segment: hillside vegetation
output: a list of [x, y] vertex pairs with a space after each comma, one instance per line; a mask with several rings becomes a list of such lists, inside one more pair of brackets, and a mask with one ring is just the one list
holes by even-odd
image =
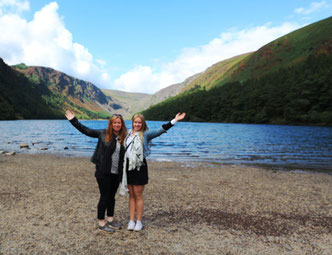
[[5, 64], [0, 57], [0, 120], [27, 119], [38, 119], [53, 118], [51, 119], [63, 118], [63, 113], [51, 105], [46, 103], [43, 99], [43, 96], [51, 96], [52, 93], [44, 86], [37, 87], [35, 83], [29, 80], [24, 76]]
[[91, 83], [73, 77], [61, 72], [55, 70], [51, 68], [37, 66], [25, 67], [19, 66], [13, 66], [13, 68], [22, 73], [31, 81], [36, 84], [36, 87], [46, 87], [51, 93], [48, 95], [43, 95], [43, 100], [49, 105], [63, 112], [64, 108], [69, 108], [81, 118], [89, 119], [108, 118], [114, 108], [119, 108], [119, 106], [113, 103], [111, 98], [107, 96], [97, 87]]
[[319, 55], [317, 56], [311, 56], [304, 62], [295, 67], [287, 68], [283, 68], [260, 79], [251, 79], [243, 83], [239, 82], [228, 83], [223, 86], [214, 88], [210, 90], [203, 90], [192, 93], [186, 93], [169, 99], [142, 112], [148, 120], [169, 120], [179, 111], [187, 112], [187, 120], [192, 121], [226, 122], [239, 123], [259, 123], [282, 124], [297, 124], [332, 125], [332, 59], [331, 55]]
[[281, 68], [287, 68], [302, 62], [310, 55], [325, 54], [331, 54], [332, 34], [332, 18], [330, 17], [297, 30], [267, 44], [255, 52], [245, 54], [228, 59], [215, 64], [208, 69], [185, 87], [182, 92], [190, 90], [193, 91], [203, 88], [210, 89], [216, 86], [220, 86], [229, 82], [239, 81], [242, 82], [251, 79], [257, 79], [267, 74], [278, 70]]
[[[191, 83], [184, 92], [142, 112], [147, 119], [154, 120], [170, 119], [177, 111], [186, 111], [188, 115], [187, 119], [193, 121], [233, 122], [248, 123], [299, 124], [332, 125], [332, 75], [331, 71], [332, 31], [332, 17], [324, 20], [308, 26], [291, 33], [270, 43], [253, 53], [242, 56], [244, 58], [228, 68], [224, 79], [208, 79], [211, 75], [211, 71], [214, 67], [214, 73], [221, 73], [226, 72], [218, 69], [218, 64], [208, 69]], [[203, 82], [209, 80], [208, 84]], [[221, 69], [226, 65], [221, 65]]]
[[195, 78], [190, 81], [187, 86], [182, 89], [181, 92], [192, 91], [198, 90], [203, 88], [205, 89], [209, 89], [215, 86], [216, 84], [221, 83], [225, 80], [229, 79], [229, 76], [234, 69], [238, 67], [239, 62], [251, 55], [253, 53], [248, 53], [230, 58], [219, 62], [213, 65], [206, 70], [200, 75], [195, 76]]
[[91, 119], [109, 118], [114, 109], [122, 107], [113, 103], [111, 98], [107, 96], [98, 88], [91, 83], [80, 80], [53, 69], [44, 67], [28, 66], [21, 64], [11, 67], [5, 64], [1, 58], [0, 89], [1, 87], [0, 102], [2, 107], [0, 114], [0, 119], [45, 119], [64, 118], [64, 110], [70, 109], [80, 118]]

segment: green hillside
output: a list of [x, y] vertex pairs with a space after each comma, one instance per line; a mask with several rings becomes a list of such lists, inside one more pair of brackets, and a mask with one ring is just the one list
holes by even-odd
[[90, 83], [75, 78], [50, 68], [42, 67], [31, 67], [21, 64], [11, 67], [7, 65], [0, 58], [0, 120], [19, 119], [53, 119], [64, 118], [64, 110], [71, 109], [80, 118], [88, 119], [109, 118], [110, 114], [114, 106], [111, 99], [103, 94], [101, 90]]
[[[241, 60], [227, 68], [224, 78], [209, 79], [212, 69], [215, 74], [224, 72], [218, 69], [218, 64], [210, 68], [189, 84], [186, 91], [142, 112], [148, 120], [166, 120], [179, 111], [185, 111], [189, 114], [187, 120], [196, 121], [231, 122], [255, 123], [332, 125], [332, 75], [331, 70], [332, 63], [331, 59], [332, 43], [332, 18], [328, 18], [293, 32], [268, 44], [252, 54], [245, 55]], [[220, 64], [220, 69], [224, 68], [226, 61]]]
[[[297, 30], [269, 43], [239, 63], [239, 66], [231, 75], [230, 81], [243, 81], [254, 78], [260, 78], [268, 73], [276, 71], [281, 68], [286, 68], [297, 64], [305, 60], [310, 55], [327, 54], [331, 54], [332, 36], [332, 17], [330, 17]], [[224, 80], [222, 83], [228, 82], [228, 80]]]
[[187, 113], [186, 120], [194, 121], [245, 123], [293, 124], [300, 125], [332, 125], [332, 55], [321, 55], [308, 57], [306, 61], [292, 67], [279, 69], [278, 71], [267, 75], [260, 79], [250, 79], [243, 83], [239, 82], [228, 83], [223, 86], [215, 87], [210, 90], [202, 90], [191, 93], [184, 93], [178, 96], [171, 98], [142, 112], [148, 120], [169, 120], [179, 111]]
[[4, 63], [0, 57], [0, 120], [27, 119], [43, 119], [50, 118], [54, 119], [63, 118], [63, 112], [60, 112], [59, 110], [44, 102], [43, 96], [51, 96], [50, 92], [45, 86], [36, 87], [36, 84], [30, 81], [23, 75], [13, 69]]
[[192, 81], [184, 88], [183, 88], [181, 92], [192, 91], [203, 88], [207, 89], [211, 88], [217, 84], [221, 83], [223, 80], [228, 79], [230, 74], [233, 69], [238, 67], [239, 62], [251, 55], [251, 53], [246, 53], [217, 63], [208, 68], [207, 70]]
[[212, 66], [184, 88], [182, 92], [190, 90], [194, 91], [201, 88], [210, 89], [216, 86], [220, 86], [229, 82], [239, 81], [243, 82], [249, 79], [257, 79], [271, 72], [277, 71], [278, 69], [292, 66], [304, 61], [310, 55], [327, 54], [331, 54], [332, 36], [332, 17], [320, 21], [295, 31], [275, 40], [252, 53], [246, 54], [222, 61]]
[[[21, 64], [10, 67], [18, 75], [24, 75], [28, 81], [26, 86], [30, 86], [36, 91], [35, 93], [40, 94], [40, 100], [53, 109], [63, 118], [65, 109], [71, 109], [80, 118], [89, 119], [108, 118], [112, 109], [112, 103], [111, 99], [102, 93], [102, 91], [91, 83], [80, 80], [50, 68], [34, 66], [27, 66], [24, 64]], [[6, 90], [10, 91], [11, 88], [7, 86]]]

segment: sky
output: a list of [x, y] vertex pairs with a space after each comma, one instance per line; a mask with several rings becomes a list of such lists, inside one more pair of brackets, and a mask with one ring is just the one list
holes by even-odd
[[284, 35], [311, 23], [330, 17], [332, 12], [332, 0], [311, 1], [301, 0], [280, 0], [276, 1], [256, 0], [249, 1], [241, 0], [226, 1], [212, 0], [102, 0], [95, 1], [87, 0], [74, 1], [62, 0], [53, 1], [41, 0], [0, 0], [0, 57], [9, 65], [24, 63], [28, 65], [50, 67], [80, 79], [91, 82], [99, 88], [110, 89], [132, 92], [153, 93], [172, 84], [178, 83], [218, 62], [244, 53], [251, 52]]

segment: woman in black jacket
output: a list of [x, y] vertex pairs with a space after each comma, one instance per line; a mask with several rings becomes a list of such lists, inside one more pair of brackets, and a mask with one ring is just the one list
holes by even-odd
[[[115, 114], [111, 117], [108, 123], [107, 129], [100, 130], [90, 129], [79, 122], [72, 112], [67, 110], [65, 115], [72, 125], [82, 133], [91, 137], [98, 138], [98, 142], [91, 160], [96, 166], [95, 176], [100, 190], [100, 197], [98, 205], [98, 212], [97, 216], [98, 220], [98, 229], [111, 233], [115, 231], [114, 228], [121, 228], [121, 226], [114, 218], [115, 195], [122, 177], [124, 153], [124, 142], [127, 132], [124, 120], [121, 115]], [[105, 213], [106, 211], [107, 217], [105, 221]]]

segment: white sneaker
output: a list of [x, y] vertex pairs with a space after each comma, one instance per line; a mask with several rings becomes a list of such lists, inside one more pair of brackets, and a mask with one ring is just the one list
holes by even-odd
[[141, 231], [143, 228], [142, 222], [138, 220], [137, 220], [136, 224], [134, 228], [134, 231]]
[[134, 230], [135, 226], [135, 222], [130, 220], [128, 223], [128, 225], [127, 230], [132, 231]]

